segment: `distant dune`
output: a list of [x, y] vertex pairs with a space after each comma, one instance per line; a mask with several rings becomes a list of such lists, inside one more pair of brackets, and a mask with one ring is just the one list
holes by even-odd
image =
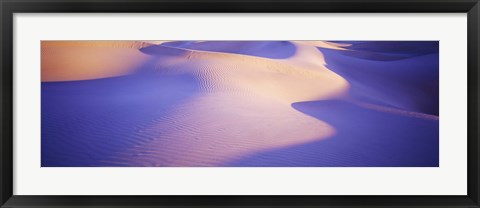
[[42, 57], [41, 61], [42, 77], [42, 81], [62, 81], [85, 80], [125, 75], [130, 73], [150, 58], [150, 57], [140, 52], [139, 49], [153, 44], [145, 42], [133, 41], [42, 41], [41, 50]]
[[171, 166], [202, 167], [215, 166], [280, 167], [301, 166], [305, 167], [348, 166], [438, 166], [438, 42], [408, 42], [397, 51], [392, 45], [381, 42], [276, 41], [42, 41], [42, 167], [99, 166]]

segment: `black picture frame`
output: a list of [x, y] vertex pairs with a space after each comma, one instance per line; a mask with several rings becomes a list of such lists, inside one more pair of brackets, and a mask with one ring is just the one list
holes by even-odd
[[[374, 206], [393, 207], [480, 207], [479, 181], [479, 132], [478, 128], [479, 60], [479, 20], [480, 6], [478, 0], [338, 0], [258, 0], [254, 1], [240, 0], [102, 0], [0, 0], [1, 20], [1, 52], [0, 56], [1, 70], [1, 88], [0, 93], [2, 122], [0, 132], [0, 201], [1, 207], [159, 207], [369, 207]], [[255, 13], [259, 12], [272, 13], [315, 13], [319, 12], [340, 13], [467, 13], [468, 23], [468, 185], [468, 194], [464, 196], [358, 196], [249, 196], [245, 195], [239, 196], [91, 196], [87, 195], [77, 196], [35, 196], [13, 195], [13, 123], [14, 119], [13, 114], [14, 105], [13, 100], [13, 13], [120, 13], [185, 13], [189, 12], [238, 13]]]

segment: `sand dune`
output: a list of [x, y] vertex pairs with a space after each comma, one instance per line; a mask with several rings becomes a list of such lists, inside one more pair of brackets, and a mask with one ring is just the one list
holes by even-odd
[[151, 43], [135, 41], [42, 41], [41, 46], [41, 52], [42, 56], [41, 61], [42, 77], [42, 81], [64, 81], [85, 80], [119, 76], [131, 73], [144, 62], [148, 60], [150, 57], [140, 52], [138, 49], [152, 45]]
[[[328, 68], [348, 80], [352, 87], [350, 91], [353, 98], [385, 105], [411, 111], [438, 115], [438, 91], [439, 69], [438, 52], [419, 53], [416, 47], [411, 47], [410, 52], [405, 48], [398, 52], [405, 58], [390, 60], [373, 60], [370, 58], [360, 57], [350, 54], [355, 54], [364, 51], [340, 52], [328, 49], [319, 49], [325, 54]], [[393, 54], [391, 49], [389, 55]]]
[[400, 166], [415, 167], [430, 167], [438, 166], [438, 130], [438, 121], [436, 117], [425, 115], [421, 116], [404, 113], [383, 111], [375, 108], [370, 108], [343, 100], [327, 100], [323, 101], [316, 101], [293, 103], [292, 107], [306, 114], [328, 123], [336, 130], [335, 134], [327, 139], [319, 140], [314, 140], [308, 143], [293, 145], [281, 148], [274, 148], [245, 156], [229, 162], [229, 166], [267, 167], [276, 166], [288, 166], [315, 167], [319, 166], [324, 167], [338, 166], [355, 167], [396, 167]]
[[[438, 107], [433, 106], [436, 102], [427, 100], [438, 78], [429, 74], [436, 67], [423, 64], [439, 57], [436, 53], [429, 53], [403, 55], [394, 62], [378, 61], [352, 54], [364, 52], [369, 55], [392, 56], [383, 52], [352, 49], [355, 44], [319, 41], [226, 41], [114, 42], [42, 42], [42, 166], [257, 166], [438, 166]], [[407, 134], [392, 134], [388, 132], [411, 132]], [[411, 156], [393, 156], [400, 153]]]

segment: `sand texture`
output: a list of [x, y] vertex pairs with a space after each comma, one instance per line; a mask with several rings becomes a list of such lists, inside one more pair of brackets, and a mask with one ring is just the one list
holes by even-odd
[[438, 66], [438, 42], [318, 41], [42, 41], [42, 106], [41, 159], [43, 167], [135, 166], [188, 167], [365, 167], [415, 167], [419, 166], [434, 167], [439, 165]]

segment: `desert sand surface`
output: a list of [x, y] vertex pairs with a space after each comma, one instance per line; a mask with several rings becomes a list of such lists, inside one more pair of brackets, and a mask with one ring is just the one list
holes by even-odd
[[438, 42], [320, 41], [42, 41], [42, 108], [41, 157], [42, 167], [150, 167], [154, 166], [165, 167], [435, 167], [439, 165], [438, 117]]

